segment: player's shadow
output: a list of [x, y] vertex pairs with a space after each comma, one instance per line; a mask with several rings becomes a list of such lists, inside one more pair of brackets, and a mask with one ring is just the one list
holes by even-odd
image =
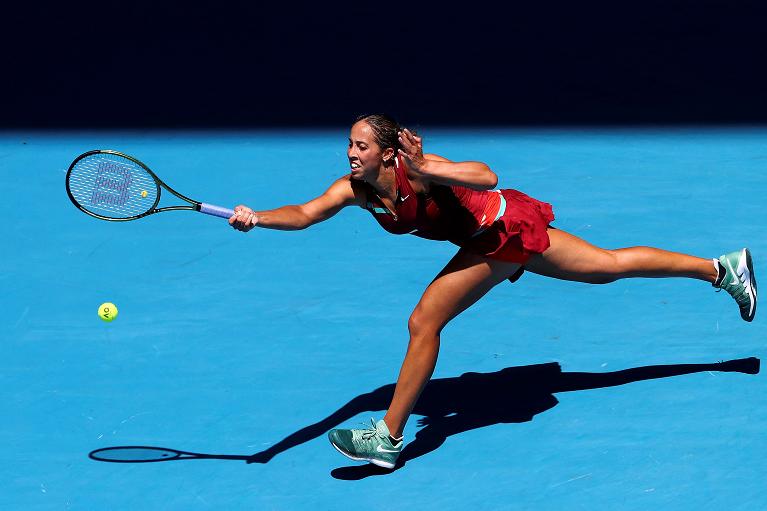
[[[437, 449], [451, 436], [470, 430], [501, 423], [519, 423], [529, 421], [536, 415], [550, 409], [559, 403], [554, 393], [585, 390], [616, 386], [638, 381], [676, 376], [706, 371], [738, 372], [756, 375], [759, 371], [760, 361], [754, 357], [710, 364], [655, 365], [604, 373], [562, 372], [559, 363], [551, 363], [507, 368], [491, 373], [466, 373], [458, 377], [434, 379], [428, 383], [412, 412], [423, 417], [417, 422], [422, 427], [402, 451], [394, 470], [398, 470], [408, 462]], [[291, 434], [271, 447], [250, 457], [247, 463], [266, 463], [280, 453], [321, 436], [360, 413], [387, 410], [393, 395], [395, 384], [390, 384], [356, 397], [325, 418]], [[368, 464], [360, 466], [349, 466], [335, 469], [330, 474], [337, 479], [353, 480], [393, 472]]]
[[[407, 463], [440, 447], [448, 437], [470, 430], [501, 423], [519, 423], [529, 421], [536, 415], [552, 408], [558, 403], [555, 393], [594, 389], [621, 385], [637, 381], [669, 377], [705, 371], [734, 372], [757, 374], [760, 368], [760, 360], [754, 357], [710, 364], [656, 365], [603, 373], [562, 372], [558, 363], [551, 363], [507, 368], [491, 373], [466, 373], [458, 377], [435, 379], [428, 383], [412, 413], [423, 416], [417, 423], [423, 427], [415, 434], [415, 439], [404, 448], [394, 469], [399, 469]], [[239, 460], [251, 463], [267, 463], [278, 454], [323, 435], [360, 413], [387, 410], [393, 395], [395, 384], [389, 384], [353, 399], [324, 419], [293, 433], [269, 448], [253, 455], [234, 455], [190, 453], [167, 448], [147, 446], [121, 446], [102, 448], [90, 453], [91, 460], [126, 463], [164, 462], [174, 460], [203, 459]], [[334, 478], [352, 480], [393, 472], [368, 464], [338, 468], [330, 472]]]

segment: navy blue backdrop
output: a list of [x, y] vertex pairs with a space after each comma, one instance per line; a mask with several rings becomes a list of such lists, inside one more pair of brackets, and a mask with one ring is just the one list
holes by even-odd
[[640, 2], [464, 2], [462, 7], [439, 3], [377, 2], [256, 3], [216, 2], [204, 3], [148, 2], [27, 4], [7, 7], [0, 37], [7, 63], [2, 84], [2, 127], [50, 128], [116, 126], [212, 127], [297, 126], [346, 123], [359, 113], [387, 110], [411, 124], [501, 124], [765, 122], [767, 115], [763, 2], [644, 0]]

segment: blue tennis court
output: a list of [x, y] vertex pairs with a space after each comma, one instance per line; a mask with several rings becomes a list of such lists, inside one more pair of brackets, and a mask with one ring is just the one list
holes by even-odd
[[[501, 284], [444, 329], [438, 366], [405, 430], [404, 463], [392, 472], [345, 459], [327, 442], [328, 429], [357, 426], [384, 415], [407, 345], [407, 318], [425, 288], [457, 249], [452, 244], [386, 234], [363, 209], [345, 209], [334, 218], [302, 232], [235, 231], [223, 220], [190, 212], [169, 212], [132, 222], [108, 223], [83, 215], [67, 199], [64, 176], [72, 158], [92, 148], [115, 149], [138, 157], [180, 193], [215, 204], [266, 209], [312, 199], [348, 170], [346, 128], [312, 131], [166, 132], [5, 132], [0, 135], [0, 180], [4, 193], [0, 277], [4, 291], [0, 316], [0, 402], [4, 403], [0, 503], [1, 509], [399, 509], [746, 510], [767, 509], [765, 377], [755, 373], [767, 347], [763, 318], [743, 323], [731, 298], [696, 280], [636, 278], [598, 287], [525, 274], [516, 284]], [[648, 245], [710, 258], [748, 246], [763, 281], [766, 260], [767, 128], [575, 129], [423, 129], [425, 148], [455, 160], [484, 160], [500, 176], [499, 187], [518, 189], [554, 205], [555, 225], [606, 248]], [[96, 310], [103, 301], [117, 304], [120, 316], [112, 323], [100, 322]], [[210, 456], [149, 462], [153, 455], [174, 458], [176, 450]], [[92, 459], [96, 450], [122, 464]]]

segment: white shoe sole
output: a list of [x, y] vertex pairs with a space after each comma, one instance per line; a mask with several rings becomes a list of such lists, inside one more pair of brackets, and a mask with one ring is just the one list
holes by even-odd
[[346, 457], [352, 460], [357, 461], [366, 461], [380, 467], [390, 469], [394, 469], [395, 464], [379, 460], [367, 458], [360, 458], [352, 456], [344, 451], [333, 442], [331, 440], [331, 445], [340, 453]]
[[751, 306], [748, 315], [747, 321], [752, 321], [755, 315], [757, 296], [754, 286], [755, 278], [753, 270], [753, 263], [751, 254], [749, 250], [746, 248], [742, 251], [737, 270], [738, 275], [743, 275], [745, 280], [744, 284], [747, 293], [751, 301]]

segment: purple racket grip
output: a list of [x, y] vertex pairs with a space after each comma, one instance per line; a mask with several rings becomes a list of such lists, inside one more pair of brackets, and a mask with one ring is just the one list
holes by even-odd
[[234, 215], [234, 211], [231, 209], [221, 207], [209, 204], [201, 203], [199, 211], [202, 213], [227, 219]]

